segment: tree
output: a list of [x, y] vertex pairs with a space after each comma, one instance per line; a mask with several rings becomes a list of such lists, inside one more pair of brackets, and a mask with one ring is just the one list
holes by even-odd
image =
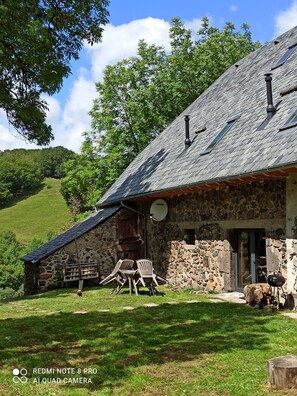
[[[44, 241], [37, 239], [33, 239], [28, 246], [26, 246], [17, 241], [15, 233], [11, 231], [7, 231], [0, 233], [0, 301], [6, 299], [15, 298], [23, 295], [24, 271], [24, 264], [20, 257], [36, 249], [45, 243]], [[49, 233], [48, 241], [53, 234], [54, 233]]]
[[23, 268], [23, 264], [20, 258], [25, 252], [24, 246], [17, 242], [16, 237], [14, 233], [10, 231], [7, 231], [0, 234], [0, 288], [12, 288], [15, 292], [19, 290], [23, 283], [24, 273]]
[[67, 175], [62, 179], [61, 188], [61, 192], [69, 207], [74, 217], [81, 213], [93, 210], [95, 204], [104, 191], [105, 186], [110, 184], [110, 173], [113, 166], [104, 159], [106, 158], [98, 157], [94, 158], [88, 141], [86, 141], [82, 147], [83, 154], [76, 156], [76, 158], [71, 160], [66, 163], [64, 169]]
[[41, 99], [41, 93], [52, 95], [61, 88], [63, 78], [68, 77], [71, 71], [70, 66], [70, 60], [79, 58], [79, 53], [85, 40], [92, 44], [101, 40], [102, 28], [107, 22], [109, 0], [3, 0], [0, 5], [0, 107], [4, 109], [9, 121], [18, 132], [29, 141], [39, 144], [48, 144], [53, 137], [51, 129], [45, 122], [47, 106], [46, 102]]
[[11, 161], [24, 160], [33, 164], [37, 166], [44, 177], [51, 177], [60, 179], [65, 176], [63, 168], [64, 167], [64, 163], [76, 156], [74, 152], [68, 149], [61, 146], [56, 146], [58, 147], [54, 147], [39, 149], [32, 149], [28, 150], [24, 149], [20, 149], [6, 150], [2, 152], [0, 150], [0, 161]]
[[[252, 41], [248, 25], [243, 24], [240, 31], [236, 31], [233, 23], [227, 22], [222, 30], [210, 26], [209, 21], [205, 16], [198, 34], [198, 39], [194, 40], [193, 32], [186, 28], [179, 18], [174, 18], [170, 29], [171, 51], [167, 54], [164, 48], [147, 44], [143, 39], [139, 42], [137, 55], [106, 67], [103, 82], [96, 84], [98, 94], [90, 114], [92, 118], [91, 131], [85, 133], [85, 142], [80, 163], [86, 162], [85, 174], [86, 178], [82, 177], [81, 169], [72, 168], [63, 183], [64, 192], [67, 191], [67, 202], [82, 202], [80, 195], [84, 190], [84, 203], [77, 206], [81, 209], [85, 208], [85, 203], [94, 204], [137, 155], [168, 125], [229, 67], [237, 61], [259, 47], [260, 43]], [[88, 191], [84, 189], [85, 180], [89, 180]]]
[[0, 206], [7, 204], [8, 200], [14, 196], [21, 194], [30, 192], [36, 189], [41, 186], [43, 178], [41, 173], [37, 166], [33, 163], [29, 161], [21, 159], [11, 160], [10, 158], [5, 160], [1, 160], [0, 165]]
[[89, 137], [103, 157], [108, 157], [117, 169], [115, 176], [135, 158], [160, 131], [160, 126], [165, 127], [167, 120], [163, 120], [161, 111], [156, 111], [155, 106], [162, 106], [157, 97], [159, 89], [156, 90], [155, 81], [166, 59], [166, 55], [163, 48], [153, 45], [149, 46], [144, 40], [139, 40], [137, 56], [126, 59], [106, 68], [104, 72], [104, 82], [96, 84], [98, 96], [90, 113], [92, 117], [92, 131]]
[[44, 177], [50, 177], [60, 179], [65, 176], [64, 167], [64, 163], [74, 158], [76, 155], [74, 152], [68, 149], [61, 146], [59, 146], [52, 148], [45, 148], [38, 151], [38, 155], [36, 158], [36, 163], [39, 167]]

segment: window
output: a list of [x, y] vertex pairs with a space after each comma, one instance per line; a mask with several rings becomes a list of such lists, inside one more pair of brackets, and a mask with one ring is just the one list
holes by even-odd
[[184, 241], [189, 245], [195, 245], [195, 241], [196, 237], [195, 233], [195, 229], [185, 229], [184, 232]]
[[297, 45], [297, 43], [288, 48], [288, 49], [285, 53], [279, 60], [272, 68], [272, 70], [277, 68], [285, 63], [285, 62], [293, 52], [295, 49]]
[[205, 150], [205, 151], [200, 154], [203, 155], [207, 154], [211, 152], [215, 146], [215, 145], [219, 143], [231, 128], [234, 124], [236, 120], [236, 118], [227, 122], [227, 123], [223, 129], [222, 130], [209, 145]]
[[283, 130], [293, 127], [297, 125], [297, 110], [295, 110], [295, 111], [282, 127], [281, 126], [280, 130]]

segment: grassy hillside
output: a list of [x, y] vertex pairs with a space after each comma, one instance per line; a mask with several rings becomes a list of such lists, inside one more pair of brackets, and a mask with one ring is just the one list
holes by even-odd
[[38, 193], [29, 196], [19, 197], [8, 207], [0, 210], [0, 232], [10, 230], [15, 233], [19, 242], [26, 243], [30, 242], [34, 238], [45, 240], [49, 231], [60, 232], [71, 224], [71, 216], [66, 204], [60, 192], [60, 180], [47, 178], [42, 189]]

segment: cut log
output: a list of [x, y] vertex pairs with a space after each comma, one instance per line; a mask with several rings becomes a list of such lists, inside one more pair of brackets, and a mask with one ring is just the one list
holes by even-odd
[[278, 389], [288, 388], [297, 387], [297, 356], [291, 355], [285, 355], [268, 360], [268, 374], [269, 380], [271, 385], [273, 385]]

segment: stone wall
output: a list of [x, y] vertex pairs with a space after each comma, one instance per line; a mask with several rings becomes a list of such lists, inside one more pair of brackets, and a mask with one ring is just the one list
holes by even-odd
[[286, 205], [287, 209], [286, 216], [286, 240], [287, 250], [286, 254], [287, 276], [287, 287], [289, 292], [297, 292], [297, 175], [292, 175], [287, 178], [286, 193]]
[[[285, 254], [282, 240], [285, 236], [285, 206], [285, 180], [244, 184], [223, 189], [206, 191], [171, 198], [167, 200], [169, 209], [168, 215], [165, 221], [157, 223], [151, 221], [148, 228], [149, 249], [150, 257], [154, 262], [158, 272], [166, 276], [170, 283], [180, 288], [201, 288], [211, 290], [234, 290], [233, 240], [233, 229], [264, 229], [267, 237], [266, 244], [266, 254], [271, 260], [273, 256], [273, 264], [270, 268], [278, 267]], [[184, 231], [188, 229], [195, 229], [195, 244], [188, 246], [184, 239]], [[148, 212], [153, 200], [141, 209]]]
[[[157, 271], [168, 279], [170, 283], [178, 288], [190, 288], [212, 290], [234, 290], [235, 285], [234, 272], [234, 229], [265, 229], [266, 241], [266, 253], [268, 268], [270, 272], [281, 270], [285, 277], [288, 272], [288, 261], [290, 267], [290, 271], [295, 273], [294, 283], [296, 288], [297, 264], [297, 242], [293, 238], [292, 243], [291, 256], [287, 253], [286, 232], [286, 180], [278, 180], [253, 183], [227, 187], [223, 189], [213, 190], [178, 196], [167, 199], [169, 211], [165, 220], [160, 222], [148, 221], [147, 232], [148, 242], [147, 249]], [[105, 276], [110, 273], [116, 260], [115, 245], [117, 241], [116, 229], [117, 219], [122, 211], [77, 239], [77, 245], [73, 241], [42, 261], [39, 266], [39, 275], [33, 278], [38, 281], [35, 286], [39, 291], [62, 286], [62, 265], [68, 262], [76, 262], [78, 249], [80, 262], [88, 263], [98, 261], [100, 268], [100, 276]], [[194, 244], [187, 244], [184, 237], [185, 231], [190, 229], [195, 231]], [[153, 199], [138, 206], [138, 210], [149, 215], [149, 210]], [[292, 230], [295, 224], [292, 220]]]
[[[69, 244], [56, 251], [51, 255], [40, 261], [39, 266], [39, 274], [36, 287], [34, 292], [47, 290], [63, 286], [63, 277], [62, 266], [68, 263], [77, 263], [77, 251], [80, 263], [98, 263], [99, 267], [100, 277], [109, 274], [113, 268], [115, 264], [116, 220], [119, 213], [104, 222]], [[27, 268], [29, 265], [33, 268], [37, 264], [26, 264]], [[27, 277], [30, 277], [30, 271], [27, 270]]]

